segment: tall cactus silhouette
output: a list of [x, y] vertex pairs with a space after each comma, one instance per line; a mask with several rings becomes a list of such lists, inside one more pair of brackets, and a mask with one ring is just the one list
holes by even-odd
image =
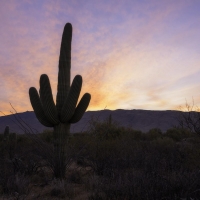
[[60, 51], [59, 64], [58, 81], [56, 101], [56, 106], [53, 99], [53, 97], [49, 79], [46, 74], [42, 74], [40, 78], [40, 88], [39, 95], [35, 87], [31, 87], [29, 90], [29, 94], [31, 103], [37, 118], [44, 126], [50, 127], [54, 127], [54, 158], [53, 162], [54, 172], [55, 177], [60, 178], [64, 178], [65, 174], [65, 153], [66, 137], [70, 131], [70, 124], [78, 122], [82, 117], [86, 110], [89, 104], [91, 97], [90, 93], [85, 93], [78, 104], [77, 104], [82, 84], [82, 78], [80, 75], [76, 75], [70, 87], [71, 54], [72, 28], [71, 23], [67, 23], [64, 28], [61, 44]]
[[9, 138], [9, 126], [6, 126], [4, 132], [4, 141], [7, 141]]
[[15, 154], [16, 147], [17, 137], [16, 133], [10, 133], [9, 125], [8, 127], [7, 125], [4, 131], [4, 155], [6, 150], [7, 154], [8, 152], [8, 156], [11, 161], [14, 158]]

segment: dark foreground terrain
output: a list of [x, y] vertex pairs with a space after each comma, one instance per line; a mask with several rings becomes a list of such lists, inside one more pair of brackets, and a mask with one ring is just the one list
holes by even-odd
[[186, 130], [178, 129], [170, 129], [163, 133], [158, 129], [152, 129], [145, 133], [128, 128], [120, 127], [116, 123], [92, 121], [90, 123], [90, 130], [84, 133], [76, 134], [68, 136], [66, 150], [67, 154], [66, 161], [66, 177], [62, 180], [55, 179], [52, 168], [52, 157], [53, 139], [52, 132], [48, 131], [34, 135], [26, 134], [17, 135], [10, 133], [7, 140], [2, 134], [0, 137], [0, 192], [1, 199], [47, 199], [104, 200], [117, 200], [133, 199], [136, 200], [178, 200], [191, 199], [196, 200], [200, 199], [200, 136], [192, 134]]

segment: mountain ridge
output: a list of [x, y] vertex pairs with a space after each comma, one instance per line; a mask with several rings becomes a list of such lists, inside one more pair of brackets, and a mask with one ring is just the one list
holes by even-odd
[[[114, 122], [121, 126], [128, 127], [145, 132], [153, 128], [159, 128], [164, 132], [168, 129], [174, 126], [178, 126], [178, 120], [180, 117], [182, 112], [173, 110], [149, 110], [135, 109], [131, 110], [119, 109], [114, 110], [104, 109], [105, 110], [91, 111], [87, 111], [79, 122], [71, 125], [71, 133], [83, 132], [88, 130], [90, 125], [91, 120], [93, 119], [101, 121], [105, 121], [109, 117], [110, 113]], [[10, 115], [0, 117], [0, 132], [2, 134], [7, 124], [10, 128], [10, 132], [24, 133], [25, 128], [30, 131], [31, 129], [35, 132], [42, 132], [46, 129], [50, 129], [41, 124], [37, 119], [33, 111], [25, 111], [27, 112], [18, 113]], [[25, 124], [23, 128], [19, 127], [23, 125], [21, 124]]]

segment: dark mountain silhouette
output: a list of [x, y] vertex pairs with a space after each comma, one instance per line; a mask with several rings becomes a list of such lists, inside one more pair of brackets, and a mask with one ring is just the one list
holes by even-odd
[[[74, 133], [85, 131], [89, 128], [91, 119], [96, 119], [100, 121], [106, 120], [109, 116], [111, 114], [114, 122], [121, 126], [128, 127], [145, 132], [153, 128], [159, 128], [164, 132], [175, 125], [178, 125], [178, 119], [181, 115], [181, 111], [173, 111], [169, 110], [165, 111], [161, 111], [139, 110], [125, 110], [120, 109], [116, 110], [109, 110], [91, 111], [87, 111], [79, 122], [71, 126], [71, 132]], [[18, 133], [24, 133], [25, 128], [30, 131], [29, 127], [35, 132], [44, 132], [42, 131], [48, 128], [40, 124], [35, 115], [33, 111], [26, 111], [28, 112], [19, 113], [11, 115], [5, 116], [0, 117], [0, 133], [3, 133], [6, 125], [10, 125], [10, 131]], [[23, 125], [24, 126], [22, 129], [19, 127]]]

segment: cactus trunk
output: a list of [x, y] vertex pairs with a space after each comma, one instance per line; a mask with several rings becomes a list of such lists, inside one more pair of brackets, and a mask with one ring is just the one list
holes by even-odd
[[69, 135], [70, 131], [70, 124], [68, 123], [60, 123], [59, 125], [55, 126], [54, 127], [54, 133], [53, 131], [54, 137], [54, 149], [53, 162], [54, 174], [56, 178], [60, 178], [65, 177], [65, 170], [66, 162], [65, 164], [66, 159], [66, 155], [65, 150], [67, 142], [67, 139]]

